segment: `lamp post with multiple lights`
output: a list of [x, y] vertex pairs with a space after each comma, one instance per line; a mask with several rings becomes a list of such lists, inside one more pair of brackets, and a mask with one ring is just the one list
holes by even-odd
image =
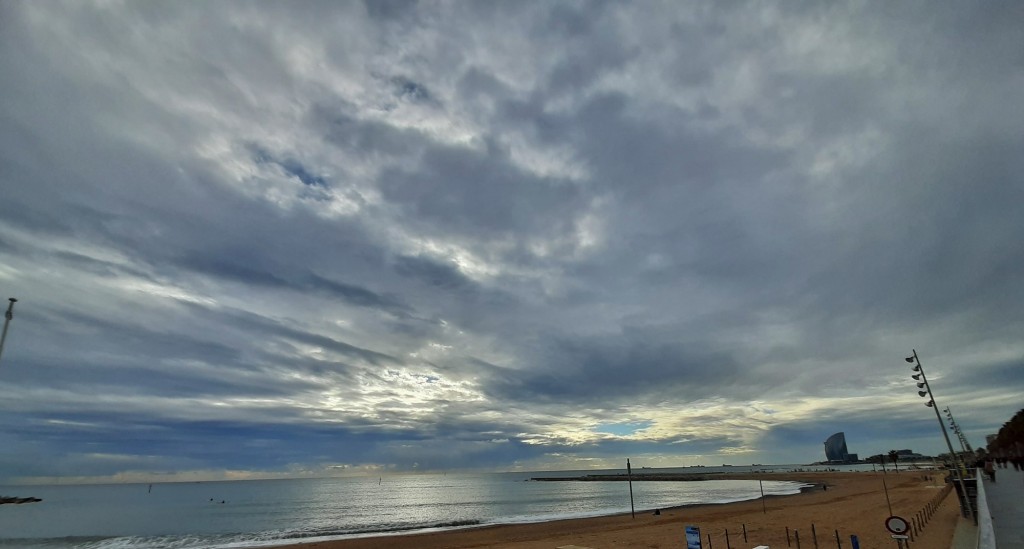
[[915, 350], [913, 350], [913, 356], [905, 358], [906, 362], [916, 365], [911, 369], [916, 373], [911, 376], [917, 382], [918, 394], [922, 398], [926, 397], [930, 400], [925, 404], [934, 410], [956, 471], [956, 479], [960, 487], [965, 509], [967, 510], [968, 518], [974, 518], [964, 481], [966, 470], [953, 448], [944, 423], [940, 414], [923, 368]]
[[9, 325], [13, 317], [13, 307], [17, 300], [16, 298], [9, 298], [9, 305], [5, 313], [5, 319], [2, 331], [0, 335], [0, 356], [2, 356], [3, 347], [8, 331]]
[[954, 418], [948, 405], [943, 411], [945, 411], [950, 427], [957, 436], [960, 442], [965, 455], [969, 455], [973, 454], [973, 450], [971, 446]]

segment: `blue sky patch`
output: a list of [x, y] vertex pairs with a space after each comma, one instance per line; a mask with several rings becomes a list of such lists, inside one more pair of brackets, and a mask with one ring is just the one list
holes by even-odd
[[638, 431], [645, 429], [653, 425], [652, 421], [642, 421], [640, 422], [614, 423], [599, 424], [594, 429], [595, 432], [612, 434], [619, 436], [628, 436], [634, 434]]

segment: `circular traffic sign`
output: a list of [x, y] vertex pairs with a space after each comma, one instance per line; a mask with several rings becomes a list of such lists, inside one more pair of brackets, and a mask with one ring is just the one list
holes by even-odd
[[902, 535], [909, 531], [909, 525], [905, 518], [893, 515], [889, 517], [885, 520], [885, 528], [893, 534]]

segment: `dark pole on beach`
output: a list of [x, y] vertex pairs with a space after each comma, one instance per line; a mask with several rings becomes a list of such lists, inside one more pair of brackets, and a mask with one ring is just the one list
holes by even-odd
[[7, 310], [5, 313], [5, 320], [2, 332], [0, 335], [0, 356], [2, 356], [3, 347], [8, 331], [9, 325], [13, 317], [13, 307], [17, 300], [16, 298], [9, 298], [9, 305]]
[[763, 489], [763, 480], [759, 479], [759, 483], [763, 508], [763, 514], [766, 514], [766, 510], [765, 497]]
[[882, 480], [885, 495], [890, 517], [893, 513], [889, 496], [885, 479], [883, 475]]
[[634, 505], [632, 485], [631, 478], [631, 468], [629, 459], [627, 457], [627, 474], [629, 486], [630, 499], [631, 503], [631, 510], [632, 518], [635, 519], [635, 509]]
[[939, 411], [922, 366], [915, 349], [913, 349], [913, 356], [905, 358], [906, 362], [916, 364], [911, 370], [919, 373], [911, 376], [916, 381], [920, 375], [920, 383], [918, 383], [918, 388], [924, 388], [926, 391], [918, 391], [919, 396], [923, 397], [927, 396], [930, 400], [925, 404], [934, 410], [935, 414], [955, 467], [957, 468], [957, 480], [962, 492], [968, 519], [974, 519], [974, 512], [971, 506], [966, 487], [963, 480], [967, 473], [966, 467], [962, 463], [957, 454], [953, 449], [946, 428]]

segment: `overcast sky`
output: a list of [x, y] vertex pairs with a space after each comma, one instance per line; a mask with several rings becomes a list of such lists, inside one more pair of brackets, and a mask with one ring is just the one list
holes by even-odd
[[905, 356], [917, 348], [940, 408], [949, 407], [976, 448], [1024, 405], [1024, 2], [633, 2], [65, 2], [0, 1], [0, 297], [18, 297], [0, 365], [0, 480], [200, 478], [455, 470], [520, 470], [652, 466], [811, 462], [824, 459], [822, 441], [838, 430], [861, 457], [902, 447], [932, 455], [946, 450], [934, 413], [917, 394]]

